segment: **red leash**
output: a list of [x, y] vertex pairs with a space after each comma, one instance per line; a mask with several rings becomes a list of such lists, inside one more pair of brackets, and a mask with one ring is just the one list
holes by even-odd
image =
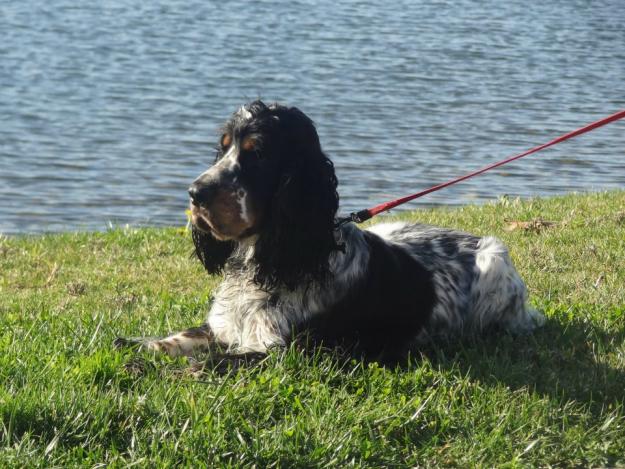
[[625, 117], [625, 109], [616, 113], [556, 138], [547, 143], [535, 147], [522, 153], [492, 164], [480, 169], [462, 176], [434, 186], [430, 188], [411, 195], [377, 205], [371, 208], [351, 213], [349, 217], [341, 219], [337, 224], [337, 227], [351, 221], [358, 223], [363, 222], [384, 211], [386, 211], [402, 204], [478, 175], [490, 170], [544, 149], [548, 147], [593, 130]]

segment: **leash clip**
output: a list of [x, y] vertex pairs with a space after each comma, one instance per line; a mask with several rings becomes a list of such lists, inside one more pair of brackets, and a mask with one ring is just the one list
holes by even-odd
[[373, 216], [368, 209], [366, 209], [356, 212], [352, 212], [349, 216], [341, 218], [335, 223], [335, 228], [337, 229], [350, 222], [353, 222], [359, 224], [369, 219]]

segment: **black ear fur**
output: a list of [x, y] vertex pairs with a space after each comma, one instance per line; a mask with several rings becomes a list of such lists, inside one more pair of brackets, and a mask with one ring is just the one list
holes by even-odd
[[291, 290], [309, 280], [324, 281], [329, 273], [329, 255], [339, 248], [334, 237], [335, 214], [338, 208], [337, 180], [333, 164], [322, 152], [318, 136], [313, 123], [305, 114], [295, 108], [276, 106], [269, 107], [273, 115], [278, 119], [282, 136], [282, 176], [280, 184], [273, 198], [269, 217], [259, 235], [254, 256], [257, 266], [255, 281], [264, 288], [271, 289], [281, 285]]
[[195, 254], [204, 266], [207, 271], [211, 274], [219, 273], [232, 253], [236, 244], [232, 241], [220, 241], [216, 239], [209, 233], [203, 232], [192, 226], [192, 237], [195, 248]]

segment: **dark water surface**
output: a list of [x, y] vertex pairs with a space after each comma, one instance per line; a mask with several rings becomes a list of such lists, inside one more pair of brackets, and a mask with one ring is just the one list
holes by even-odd
[[[622, 0], [486, 1], [423, 2], [239, 1], [219, 2], [174, 0], [81, 2], [65, 0], [0, 2], [0, 233], [104, 229], [110, 224], [184, 225], [187, 184], [212, 161], [218, 126], [243, 102], [259, 97], [298, 106], [316, 121], [324, 149], [337, 166], [343, 211], [358, 209], [421, 189], [528, 148], [625, 107], [625, 4]], [[421, 204], [458, 204], [484, 201], [505, 194], [526, 196], [625, 187], [625, 122], [620, 122], [488, 174], [421, 199]]]

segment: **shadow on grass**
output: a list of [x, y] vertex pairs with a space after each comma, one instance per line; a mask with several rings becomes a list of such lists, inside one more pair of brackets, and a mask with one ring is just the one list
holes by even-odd
[[[589, 406], [592, 411], [599, 412], [608, 405], [625, 405], [625, 368], [616, 368], [607, 362], [619, 345], [625, 342], [625, 327], [610, 333], [591, 323], [570, 322], [565, 326], [557, 319], [548, 319], [544, 326], [531, 335], [515, 336], [503, 333], [492, 333], [485, 336], [433, 345], [417, 350], [410, 362], [401, 366], [398, 372], [408, 372], [424, 360], [429, 360], [433, 368], [451, 372], [488, 385], [504, 385], [515, 391], [524, 388], [560, 401], [575, 401]], [[334, 369], [352, 370], [354, 365], [352, 353], [339, 347], [320, 348], [304, 339], [295, 342], [290, 348], [271, 351], [268, 357], [262, 354], [240, 355], [216, 354], [211, 358], [204, 356], [189, 360], [187, 366], [178, 364], [156, 365], [164, 376], [185, 375], [206, 382], [218, 382], [226, 375], [236, 374], [239, 369], [259, 372], [278, 363], [290, 371], [317, 366], [317, 362], [330, 361]], [[141, 363], [151, 369], [155, 366], [152, 360], [136, 356], [126, 364], [127, 370], [137, 379], [146, 372]]]
[[517, 337], [493, 334], [483, 338], [464, 341], [422, 351], [435, 368], [456, 370], [462, 375], [489, 385], [501, 384], [514, 390], [524, 388], [561, 401], [574, 401], [588, 405], [592, 412], [597, 412], [609, 405], [625, 405], [625, 370], [616, 368], [605, 363], [608, 351], [625, 340], [625, 328], [611, 334], [589, 324], [574, 322], [564, 326], [556, 320], [549, 319], [546, 324], [532, 335]]
[[[589, 323], [573, 322], [563, 326], [559, 321], [551, 319], [533, 335], [517, 337], [503, 334], [492, 334], [488, 336], [435, 346], [420, 351], [403, 370], [397, 368], [396, 373], [409, 373], [420, 367], [426, 359], [433, 368], [482, 383], [487, 386], [506, 386], [513, 390], [526, 389], [562, 403], [572, 401], [584, 406], [595, 415], [605, 412], [607, 406], [623, 406], [625, 402], [625, 370], [610, 365], [604, 361], [615, 356], [615, 351], [625, 340], [625, 329], [621, 328], [611, 333]], [[128, 447], [132, 433], [127, 424], [128, 416], [135, 418], [137, 431], [148, 422], [159, 420], [159, 410], [154, 408], [136, 409], [131, 399], [115, 406], [100, 405], [90, 410], [85, 405], [80, 408], [87, 415], [95, 411], [100, 416], [87, 419], [78, 429], [71, 422], [76, 418], [77, 410], [59, 410], [58, 405], [47, 404], [26, 406], [20, 405], [5, 407], [0, 417], [5, 424], [5, 435], [0, 434], [5, 443], [18, 441], [26, 433], [43, 442], [49, 442], [61, 431], [60, 448], [83, 444], [92, 422], [107, 422], [106, 428], [101, 428], [97, 434], [89, 437], [99, 444], [124, 449]], [[345, 369], [344, 373], [330, 373], [337, 380], [328, 382], [329, 386], [343, 387], [346, 381], [353, 380], [348, 369], [354, 369], [354, 362], [335, 350], [316, 351], [303, 360], [300, 354], [314, 351], [293, 347], [287, 350], [271, 352], [269, 359], [252, 362], [241, 361], [222, 369], [210, 367], [192, 370], [200, 372], [200, 380], [218, 384], [224, 380], [223, 372], [235, 377], [239, 366], [253, 373], [261, 373], [265, 367], [280, 366], [286, 372], [306, 371], [316, 366], [317, 360], [325, 366], [332, 360], [334, 370]], [[122, 391], [132, 387], [132, 383], [145, 377], [175, 379], [178, 373], [188, 375], [188, 367], [179, 362], [166, 363], [154, 361], [154, 357], [135, 357], [128, 355], [123, 380], [118, 376], [116, 382]], [[93, 384], [97, 390], [102, 382], [98, 378]], [[420, 429], [420, 439], [430, 438]]]

